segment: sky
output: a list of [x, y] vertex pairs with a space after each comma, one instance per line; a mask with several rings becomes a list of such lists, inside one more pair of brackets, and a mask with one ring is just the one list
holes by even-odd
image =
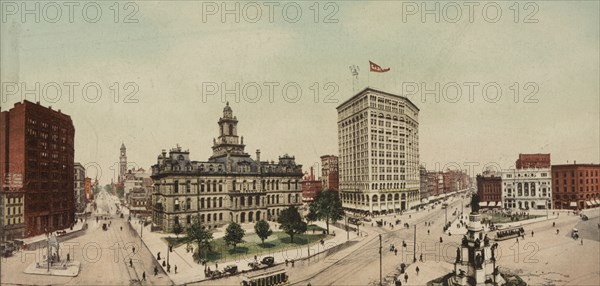
[[[88, 167], [88, 175], [108, 184], [116, 175], [120, 145], [126, 144], [129, 163], [148, 170], [162, 150], [179, 146], [190, 151], [192, 160], [202, 161], [211, 156], [213, 139], [218, 135], [218, 121], [227, 100], [239, 120], [238, 134], [244, 137], [247, 152], [255, 156], [255, 150], [260, 148], [262, 160], [272, 160], [289, 153], [306, 169], [317, 166], [321, 155], [338, 153], [336, 106], [367, 86], [408, 97], [419, 109], [420, 162], [430, 171], [457, 165], [474, 175], [490, 165], [512, 169], [519, 153], [551, 153], [552, 164], [600, 163], [600, 5], [598, 1], [479, 2], [467, 7], [463, 2], [377, 1], [317, 2], [311, 1], [280, 2], [158, 1], [126, 2], [103, 1], [79, 2], [2, 1], [0, 76], [2, 83], [2, 112], [26, 98], [70, 115], [75, 126], [75, 160]], [[391, 71], [384, 73], [369, 72], [369, 60]], [[359, 66], [359, 76], [354, 81], [349, 66]]]

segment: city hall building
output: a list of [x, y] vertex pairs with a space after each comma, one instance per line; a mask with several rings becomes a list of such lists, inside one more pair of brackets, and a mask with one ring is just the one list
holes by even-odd
[[343, 206], [348, 211], [366, 215], [381, 214], [398, 212], [412, 208], [419, 204], [420, 198], [419, 192], [420, 186], [418, 134], [418, 116], [419, 110], [408, 98], [370, 88], [366, 88], [337, 107], [338, 116], [339, 170], [339, 184]]
[[178, 146], [167, 153], [165, 149], [158, 157], [157, 164], [152, 166], [152, 178], [154, 185], [152, 200], [152, 219], [155, 226], [170, 233], [176, 223], [184, 227], [189, 226], [196, 218], [206, 228], [216, 228], [232, 222], [241, 223], [252, 223], [262, 219], [273, 221], [277, 219], [281, 211], [292, 205], [300, 206], [302, 202], [301, 193], [302, 166], [295, 163], [295, 158], [287, 155], [281, 156], [277, 162], [261, 161], [260, 150], [257, 150], [255, 159], [245, 152], [243, 137], [238, 136], [238, 121], [228, 103], [223, 111], [223, 117], [218, 120], [219, 135], [213, 142], [213, 155], [206, 161], [192, 161], [189, 156], [189, 152]]

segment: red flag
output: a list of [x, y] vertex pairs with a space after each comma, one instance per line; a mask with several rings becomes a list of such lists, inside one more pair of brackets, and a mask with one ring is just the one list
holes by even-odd
[[371, 61], [369, 61], [370, 65], [370, 71], [372, 72], [376, 72], [381, 73], [386, 72], [390, 70], [390, 68], [388, 68], [384, 69], [380, 67], [380, 66], [376, 64]]

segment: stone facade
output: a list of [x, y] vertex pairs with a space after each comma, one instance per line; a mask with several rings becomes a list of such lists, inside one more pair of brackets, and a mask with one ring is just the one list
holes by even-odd
[[165, 149], [157, 158], [157, 164], [152, 166], [152, 177], [154, 184], [152, 199], [152, 219], [155, 226], [169, 233], [177, 222], [185, 228], [197, 218], [203, 226], [210, 228], [220, 227], [230, 222], [243, 223], [254, 222], [258, 220], [276, 220], [281, 211], [291, 205], [301, 206], [301, 192], [302, 166], [295, 163], [295, 158], [287, 155], [281, 156], [277, 162], [261, 161], [259, 149], [254, 160], [245, 152], [243, 138], [238, 136], [237, 120], [228, 104], [223, 111], [223, 116], [218, 122], [220, 130], [218, 139], [213, 139], [213, 155], [206, 161], [192, 161], [189, 156], [189, 152], [178, 146], [167, 153]]
[[322, 164], [321, 172], [322, 188], [326, 190], [327, 189], [337, 191], [339, 191], [339, 168], [338, 157], [333, 155], [325, 155], [321, 157], [321, 166]]
[[79, 163], [74, 163], [74, 197], [76, 212], [80, 213], [84, 211], [86, 206], [85, 179], [86, 171], [84, 167]]
[[480, 205], [484, 207], [501, 207], [502, 195], [502, 180], [500, 174], [490, 171], [485, 171], [483, 174], [477, 175], [476, 179], [477, 185], [477, 192], [480, 198], [481, 198]]
[[420, 198], [419, 191], [420, 187], [418, 117], [419, 110], [408, 98], [370, 88], [366, 88], [337, 107], [338, 115], [339, 173], [341, 198], [344, 208], [349, 211], [364, 214], [377, 214], [398, 212], [412, 208], [419, 204]]
[[520, 169], [506, 170], [502, 171], [502, 207], [509, 209], [552, 209], [552, 188], [551, 173], [549, 168], [538, 169], [533, 167], [532, 169]]

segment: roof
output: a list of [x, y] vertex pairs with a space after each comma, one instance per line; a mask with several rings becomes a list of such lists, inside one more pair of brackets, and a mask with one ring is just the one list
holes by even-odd
[[421, 110], [411, 101], [411, 100], [406, 97], [399, 95], [383, 91], [370, 87], [366, 87], [366, 88], [362, 90], [353, 96], [342, 103], [337, 107], [338, 109], [342, 106], [356, 98], [369, 91], [381, 93], [387, 95], [396, 97], [400, 99], [406, 100], [409, 103], [415, 108], [419, 111]]

